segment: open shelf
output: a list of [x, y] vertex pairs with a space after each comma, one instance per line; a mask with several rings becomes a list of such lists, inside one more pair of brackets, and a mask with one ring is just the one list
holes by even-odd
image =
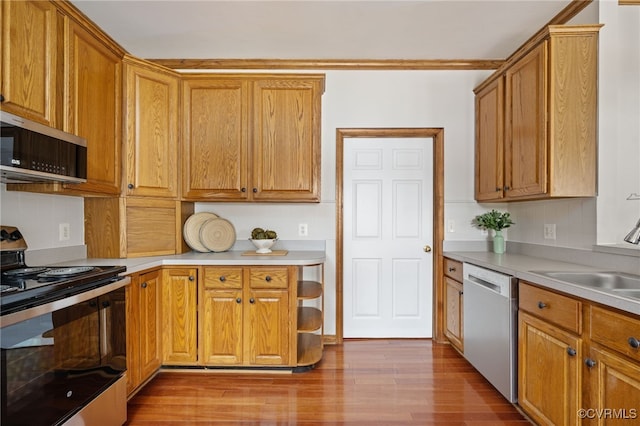
[[298, 307], [298, 332], [311, 332], [316, 331], [322, 328], [322, 313], [319, 309], [312, 307]]
[[[315, 265], [308, 265], [300, 267], [298, 271], [297, 294], [297, 330], [298, 334], [297, 341], [297, 361], [298, 367], [312, 367], [322, 359], [323, 353], [324, 325], [324, 318], [323, 314], [324, 306], [324, 264], [317, 264]], [[309, 280], [304, 278], [305, 272], [313, 276], [314, 280]]]
[[300, 333], [298, 336], [298, 366], [304, 366], [313, 365], [321, 360], [323, 355], [323, 351], [322, 336], [318, 334], [306, 333]]
[[298, 299], [314, 299], [322, 296], [322, 284], [318, 282], [314, 281], [306, 281], [298, 281]]

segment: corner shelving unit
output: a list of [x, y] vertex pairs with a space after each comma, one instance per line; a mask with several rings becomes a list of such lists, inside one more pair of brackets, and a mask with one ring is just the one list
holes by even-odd
[[[315, 265], [308, 265], [299, 267], [297, 287], [297, 298], [298, 302], [297, 317], [297, 364], [299, 368], [311, 368], [322, 359], [323, 353], [323, 328], [324, 320], [323, 316], [324, 306], [324, 264], [317, 264]], [[303, 275], [305, 268], [315, 268], [319, 279], [318, 281], [304, 279]]]

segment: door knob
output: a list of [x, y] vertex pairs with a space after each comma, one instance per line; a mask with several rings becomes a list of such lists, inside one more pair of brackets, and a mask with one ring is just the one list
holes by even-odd
[[427, 245], [426, 244], [423, 248], [424, 252], [428, 252], [427, 253], [432, 251], [432, 250], [431, 246]]

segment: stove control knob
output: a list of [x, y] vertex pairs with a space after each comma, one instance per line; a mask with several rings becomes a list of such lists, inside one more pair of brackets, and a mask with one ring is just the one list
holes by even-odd
[[10, 234], [4, 229], [0, 230], [0, 241], [2, 241], [6, 240], [10, 238]]
[[9, 235], [9, 239], [13, 241], [16, 241], [22, 239], [23, 237], [19, 230], [15, 230]]

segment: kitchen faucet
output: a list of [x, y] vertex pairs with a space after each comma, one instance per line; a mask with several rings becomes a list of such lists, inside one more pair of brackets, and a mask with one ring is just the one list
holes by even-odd
[[624, 241], [628, 242], [632, 244], [636, 244], [636, 245], [640, 243], [640, 219], [639, 219], [634, 228], [625, 236]]

